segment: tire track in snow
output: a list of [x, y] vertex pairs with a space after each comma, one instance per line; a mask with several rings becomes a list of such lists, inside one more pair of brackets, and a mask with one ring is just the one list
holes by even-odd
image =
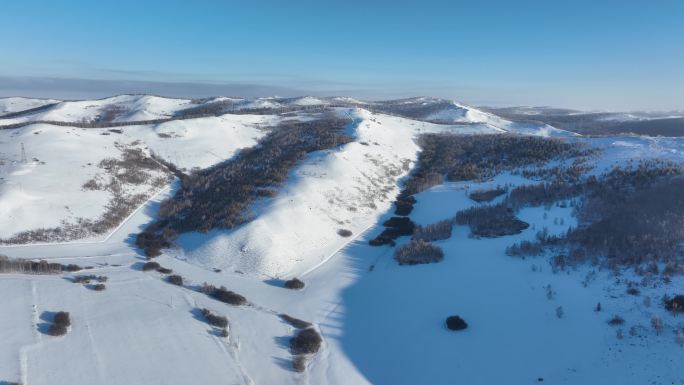
[[30, 282], [31, 288], [31, 296], [33, 304], [32, 307], [32, 327], [37, 341], [32, 344], [26, 345], [20, 348], [20, 370], [21, 384], [25, 385], [29, 384], [28, 377], [29, 379], [28, 372], [29, 367], [28, 364], [28, 354], [32, 351], [41, 348], [43, 344], [42, 336], [38, 329], [38, 325], [40, 321], [38, 313], [38, 302], [39, 298], [35, 281], [31, 280]]

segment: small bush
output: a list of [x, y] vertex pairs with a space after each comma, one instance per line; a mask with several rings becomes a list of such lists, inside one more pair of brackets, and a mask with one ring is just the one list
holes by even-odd
[[66, 334], [67, 334], [67, 326], [59, 324], [51, 324], [48, 330], [48, 334], [52, 336], [62, 336]]
[[624, 324], [624, 319], [618, 315], [616, 315], [608, 321], [608, 324], [615, 326]]
[[293, 278], [285, 282], [284, 286], [289, 289], [293, 289], [298, 290], [304, 288], [305, 286], [304, 282], [300, 280], [297, 278]]
[[350, 230], [346, 229], [339, 229], [337, 232], [337, 234], [343, 237], [349, 237], [353, 234], [352, 233]]
[[299, 373], [304, 372], [306, 368], [306, 364], [307, 360], [305, 355], [298, 355], [293, 357], [292, 366], [294, 371]]
[[227, 328], [228, 324], [228, 320], [226, 317], [217, 315], [212, 313], [209, 309], [203, 308], [201, 311], [206, 320], [210, 325], [218, 327], [222, 329]]
[[83, 269], [79, 266], [74, 264], [69, 264], [65, 266], [62, 269], [68, 272], [74, 272], [82, 270]]
[[70, 315], [68, 312], [61, 311], [56, 313], [53, 320], [54, 324], [62, 325], [66, 327], [71, 326]]
[[467, 328], [468, 326], [465, 320], [463, 320], [460, 316], [454, 315], [447, 317], [446, 322], [446, 327], [450, 330], [454, 331], [463, 330]]
[[146, 262], [142, 267], [142, 269], [143, 271], [147, 271], [156, 270], [160, 268], [160, 264], [156, 262]]
[[164, 274], [168, 274], [172, 273], [172, 269], [165, 268], [163, 267], [159, 267], [158, 269], [157, 267], [157, 272]]
[[245, 297], [232, 291], [228, 290], [224, 287], [217, 288], [211, 285], [205, 284], [203, 291], [209, 296], [222, 302], [237, 306], [242, 305], [248, 303]]
[[108, 278], [108, 277], [104, 276], [88, 275], [82, 275], [78, 276], [74, 276], [71, 280], [75, 283], [87, 284], [91, 282], [92, 281], [96, 281], [102, 283], [107, 282]]
[[104, 291], [106, 288], [105, 284], [104, 284], [99, 283], [92, 286], [92, 290], [99, 291]]
[[170, 283], [174, 285], [181, 286], [183, 285], [183, 278], [179, 275], [171, 275], [167, 277], [167, 281]]
[[419, 240], [412, 240], [408, 243], [397, 248], [394, 257], [397, 262], [401, 265], [410, 265], [440, 262], [444, 257], [444, 253], [440, 248], [422, 240], [418, 239]]
[[298, 329], [304, 329], [309, 327], [313, 325], [309, 322], [304, 321], [290, 316], [286, 314], [280, 314], [279, 316], [282, 320], [286, 322], [292, 326]]
[[290, 343], [290, 348], [293, 355], [308, 354], [316, 353], [320, 348], [322, 342], [322, 338], [316, 330], [312, 328], [308, 328], [299, 331], [295, 337], [291, 338]]

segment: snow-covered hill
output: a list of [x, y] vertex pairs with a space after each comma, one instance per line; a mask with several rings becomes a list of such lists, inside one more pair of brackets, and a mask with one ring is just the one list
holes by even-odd
[[[311, 384], [532, 384], [670, 384], [684, 381], [679, 367], [684, 351], [676, 339], [682, 324], [661, 306], [662, 295], [684, 293], [682, 276], [672, 275], [666, 284], [655, 278], [639, 286], [639, 296], [625, 293], [626, 284], [644, 279], [627, 268], [617, 274], [588, 264], [556, 274], [544, 257], [513, 258], [505, 254], [506, 247], [518, 241], [534, 240], [538, 231], [561, 235], [578, 221], [569, 205], [523, 207], [518, 216], [531, 226], [518, 234], [492, 238], [472, 237], [467, 226], [456, 225], [450, 238], [433, 242], [446, 253], [441, 263], [401, 267], [393, 258], [394, 248], [367, 244], [383, 230], [381, 223], [393, 214], [392, 202], [418, 163], [421, 134], [501, 134], [551, 136], [601, 149], [588, 159], [592, 176], [638, 160], [665, 159], [684, 165], [684, 139], [629, 136], [587, 138], [540, 123], [521, 123], [456, 102], [427, 98], [368, 103], [344, 97], [258, 98], [225, 97], [191, 101], [139, 95], [125, 95], [94, 101], [62, 102], [39, 111], [0, 120], [0, 126], [24, 119], [24, 127], [0, 130], [0, 218], [0, 240], [14, 239], [14, 244], [0, 245], [0, 254], [20, 259], [38, 258], [90, 268], [79, 273], [32, 275], [0, 272], [0, 342], [0, 383], [47, 384], [153, 384], [160, 383]], [[351, 142], [308, 154], [291, 168], [283, 185], [271, 186], [278, 194], [252, 203], [247, 222], [231, 229], [181, 233], [155, 261], [183, 278], [183, 286], [167, 283], [167, 273], [141, 269], [146, 260], [134, 245], [135, 236], [159, 216], [160, 202], [172, 196], [180, 184], [171, 165], [188, 174], [229, 162], [244, 149], [253, 148], [284, 121], [320, 119], [322, 110], [348, 122], [344, 129]], [[504, 170], [491, 179], [441, 183], [420, 193], [410, 218], [421, 226], [452, 218], [458, 210], [481, 205], [468, 197], [471, 191], [506, 185], [510, 188], [539, 182], [522, 174]], [[304, 372], [293, 371], [290, 339], [299, 331], [280, 317], [283, 313], [307, 322], [323, 337], [319, 352], [307, 355]], [[203, 283], [224, 287], [245, 296], [247, 303], [236, 307], [204, 294]], [[72, 323], [64, 337], [53, 337], [46, 333], [55, 311], [70, 311]], [[104, 291], [70, 281], [73, 275], [107, 275]], [[464, 332], [450, 332], [443, 326], [446, 315], [461, 314], [470, 324]], [[227, 337], [209, 324], [201, 309], [228, 317]], [[16, 235], [57, 228], [73, 229], [35, 242]], [[68, 122], [134, 122], [110, 127], [71, 127]], [[306, 283], [302, 290], [285, 290], [283, 281], [296, 276]], [[99, 232], [75, 231], [91, 228], [104, 216], [114, 221]], [[12, 113], [41, 106], [26, 101], [21, 107], [15, 102]], [[650, 327], [654, 316], [664, 321], [661, 333]], [[615, 327], [606, 321], [619, 314], [625, 325]], [[206, 117], [182, 113], [199, 106]], [[107, 216], [114, 206], [127, 215]], [[399, 237], [397, 248], [407, 243], [410, 237]], [[341, 229], [352, 231], [350, 236], [340, 236]], [[0, 107], [12, 104], [6, 99], [0, 99]], [[32, 122], [57, 121], [58, 125]], [[603, 311], [593, 311], [600, 301]]]

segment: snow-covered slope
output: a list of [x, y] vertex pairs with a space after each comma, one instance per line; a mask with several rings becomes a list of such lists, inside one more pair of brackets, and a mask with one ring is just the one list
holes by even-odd
[[19, 112], [40, 107], [51, 104], [59, 102], [58, 100], [50, 99], [37, 99], [18, 97], [11, 97], [7, 98], [0, 98], [0, 117], [5, 114]]
[[[170, 285], [162, 273], [141, 271], [143, 259], [131, 240], [156, 217], [160, 200], [171, 195], [174, 182], [152, 183], [168, 174], [160, 169], [149, 169], [146, 179], [120, 179], [125, 194], [145, 194], [146, 200], [109, 234], [58, 244], [0, 245], [0, 254], [20, 258], [41, 258], [93, 268], [79, 274], [107, 275], [106, 290], [98, 292], [57, 275], [0, 274], [0, 342], [0, 383], [142, 385], [161, 383], [310, 384], [513, 384], [549, 383], [558, 385], [619, 383], [629, 385], [682, 383], [683, 348], [673, 340], [682, 324], [659, 305], [663, 287], [642, 287], [638, 297], [625, 294], [624, 281], [637, 279], [630, 270], [617, 277], [589, 266], [555, 275], [544, 258], [510, 259], [504, 249], [514, 242], [533, 239], [541, 227], [559, 235], [576, 222], [570, 207], [527, 208], [518, 215], [532, 226], [520, 234], [494, 239], [469, 237], [467, 227], [456, 226], [450, 239], [436, 242], [447, 254], [441, 264], [397, 266], [390, 247], [370, 247], [367, 242], [383, 230], [378, 224], [391, 215], [391, 204], [403, 179], [415, 165], [419, 149], [415, 140], [421, 133], [514, 133], [564, 137], [600, 147], [604, 152], [592, 160], [595, 174], [636, 159], [665, 158], [684, 164], [684, 140], [676, 138], [616, 137], [584, 138], [544, 125], [522, 125], [462, 104], [443, 101], [426, 116], [409, 118], [396, 111], [381, 111], [379, 105], [341, 98], [263, 99], [217, 98], [200, 103], [228, 102], [235, 108], [275, 108], [272, 115], [232, 114], [112, 128], [77, 128], [39, 123], [0, 131], [0, 215], [0, 239], [25, 231], [98, 218], [112, 201], [112, 191], [85, 188], [127, 173], [126, 154], [155, 155], [186, 170], [209, 167], [234, 156], [239, 149], [251, 147], [282, 119], [311, 119], [308, 106], [354, 104], [335, 108], [335, 113], [350, 121], [346, 131], [354, 140], [338, 148], [312, 153], [294, 168], [275, 198], [254, 203], [251, 221], [234, 229], [180, 235], [177, 249], [166, 250], [156, 261], [184, 278], [184, 286]], [[451, 218], [457, 211], [477, 204], [467, 197], [470, 190], [534, 182], [521, 176], [504, 173], [489, 181], [448, 183], [420, 193], [410, 218], [420, 225]], [[168, 116], [198, 103], [149, 97], [127, 96], [63, 106], [59, 119], [91, 119], [104, 111], [104, 105], [124, 104], [133, 115], [118, 114], [116, 119], [136, 120], [140, 117]], [[278, 317], [284, 313], [312, 323], [323, 338], [320, 352], [308, 358], [305, 373], [293, 372], [288, 341], [297, 331]], [[238, 292], [247, 298], [248, 304], [236, 307], [214, 300], [200, 291], [204, 282]], [[52, 337], [45, 332], [54, 311], [69, 311], [73, 322], [66, 337]], [[202, 307], [229, 318], [229, 337], [221, 337], [201, 314]], [[444, 317], [461, 314], [471, 326], [459, 334], [445, 330]], [[297, 276], [307, 284], [303, 290], [284, 290], [282, 279]], [[617, 313], [626, 319], [621, 339], [606, 320]], [[666, 288], [671, 293], [684, 289], [683, 278], [674, 275]], [[658, 335], [649, 326], [654, 315], [664, 319], [664, 332]], [[302, 105], [296, 114], [278, 115], [276, 110]], [[351, 238], [337, 235], [339, 229], [352, 230]], [[426, 100], [399, 102], [411, 107]], [[592, 311], [598, 301], [604, 306], [601, 313]]]
[[[0, 239], [8, 238], [21, 232], [61, 226], [65, 223], [75, 223], [82, 219], [93, 220], [102, 215], [112, 198], [111, 192], [84, 187], [91, 180], [103, 182], [110, 177], [108, 170], [100, 163], [104, 160], [121, 158], [123, 148], [141, 148], [147, 155], [154, 153], [182, 169], [205, 168], [229, 158], [240, 148], [253, 146], [265, 132], [262, 128], [273, 124], [274, 118], [266, 116], [227, 115], [222, 117], [202, 118], [169, 122], [157, 125], [127, 126], [116, 130], [102, 129], [85, 129], [43, 124], [35, 124], [12, 130], [0, 130], [0, 215], [8, 220], [0, 221]], [[168, 182], [152, 186], [153, 180], [147, 180], [136, 186], [130, 185], [130, 193], [145, 193], [148, 197], [168, 186]], [[22, 145], [26, 159], [22, 162]]]
[[23, 122], [44, 121], [87, 123], [101, 121], [125, 122], [151, 120], [173, 117], [174, 113], [190, 105], [190, 100], [168, 98], [146, 95], [120, 95], [104, 99], [77, 101], [62, 101], [46, 110], [17, 118], [0, 120], [1, 125]]
[[388, 209], [398, 190], [398, 181], [410, 170], [419, 150], [415, 140], [419, 133], [499, 133], [498, 129], [488, 126], [454, 125], [439, 125], [379, 114], [374, 114], [362, 109], [339, 109], [337, 113], [350, 119], [349, 131], [355, 140], [338, 150], [324, 151], [310, 155], [305, 162], [293, 171], [287, 183], [273, 200], [255, 207], [254, 220], [233, 230], [215, 230], [207, 234], [191, 233], [181, 235], [179, 242], [183, 249], [177, 252], [183, 257], [210, 267], [241, 271], [245, 273], [280, 277], [304, 272], [323, 262], [348, 241], [336, 233], [340, 229], [350, 230], [355, 234], [363, 231]]

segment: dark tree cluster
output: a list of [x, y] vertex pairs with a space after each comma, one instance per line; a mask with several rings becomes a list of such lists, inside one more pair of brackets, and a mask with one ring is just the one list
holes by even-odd
[[407, 192], [401, 192], [397, 197], [394, 203], [395, 207], [395, 215], [400, 216], [408, 216], [411, 212], [416, 202], [415, 197], [406, 193]]
[[519, 207], [530, 205], [548, 204], [556, 200], [577, 197], [578, 201], [574, 208], [579, 224], [578, 228], [570, 229], [566, 235], [559, 237], [542, 236], [534, 243], [514, 245], [508, 249], [510, 255], [538, 254], [549, 247], [554, 248], [562, 247], [568, 249], [568, 255], [557, 261], [564, 265], [570, 265], [598, 259], [610, 267], [653, 265], [654, 261], [667, 264], [662, 274], [672, 274], [684, 271], [680, 256], [680, 246], [684, 239], [684, 168], [675, 164], [657, 160], [644, 162], [622, 168], [616, 168], [599, 177], [589, 176], [579, 183], [556, 183], [516, 188], [511, 192], [507, 202], [510, 206]]
[[396, 238], [403, 236], [409, 236], [413, 234], [416, 225], [407, 217], [401, 217], [395, 216], [385, 221], [382, 225], [386, 228], [377, 237], [369, 241], [369, 245], [374, 246], [378, 246], [388, 244], [394, 247]]
[[453, 222], [450, 220], [444, 220], [435, 223], [426, 225], [424, 226], [420, 225], [416, 225], [412, 237], [413, 239], [420, 240], [428, 242], [440, 240], [444, 240], [450, 238], [452, 234]]
[[234, 103], [230, 100], [221, 100], [212, 102], [199, 104], [179, 111], [174, 114], [177, 119], [188, 119], [200, 117], [217, 116], [224, 114], [232, 110]]
[[502, 187], [497, 187], [493, 189], [478, 190], [474, 191], [469, 194], [469, 198], [478, 203], [488, 202], [499, 196], [504, 195], [507, 191], [507, 189]]
[[541, 165], [555, 159], [567, 159], [586, 156], [594, 152], [580, 143], [565, 141], [560, 139], [515, 135], [465, 135], [427, 134], [420, 138], [422, 151], [419, 157], [417, 169], [410, 176], [405, 187], [406, 194], [413, 194], [442, 183], [445, 177], [450, 181], [481, 180], [493, 177], [503, 171], [516, 169], [524, 166]]
[[669, 311], [675, 313], [679, 313], [684, 312], [684, 295], [676, 295], [673, 297], [668, 297], [666, 296], [663, 300], [665, 308]]
[[503, 204], [489, 206], [482, 206], [474, 207], [458, 212], [455, 218], [456, 223], [463, 225], [469, 225], [471, 230], [471, 235], [478, 237], [497, 237], [518, 234], [529, 227], [529, 224], [519, 219], [515, 216], [514, 210]]
[[160, 218], [137, 237], [136, 244], [143, 249], [148, 256], [158, 255], [161, 249], [167, 247], [177, 234], [192, 231], [206, 232], [216, 228], [231, 228], [241, 224], [249, 219], [244, 213], [251, 203], [260, 197], [259, 191], [276, 188], [285, 181], [290, 170], [309, 153], [333, 148], [353, 141], [343, 130], [349, 121], [329, 115], [325, 115], [319, 119], [311, 121], [286, 121], [270, 131], [256, 146], [243, 150], [233, 158], [207, 169], [201, 170], [183, 178], [180, 187], [175, 196], [163, 202], [159, 214]]
[[202, 290], [206, 294], [210, 297], [225, 303], [237, 306], [246, 304], [247, 302], [246, 298], [243, 296], [227, 289], [226, 287], [222, 286], [217, 288], [217, 287], [205, 283]]
[[72, 264], [65, 265], [57, 263], [50, 263], [45, 260], [35, 261], [20, 259], [14, 259], [0, 254], [0, 273], [36, 274], [38, 275], [45, 274], [59, 274], [65, 272], [73, 272], [83, 270], [78, 265]]
[[[420, 120], [446, 109], [451, 109], [455, 107], [452, 102], [445, 100], [439, 100], [435, 99], [425, 103], [417, 103], [412, 100], [394, 100], [379, 102], [368, 106], [364, 106], [372, 111], [414, 119]], [[439, 123], [452, 123], [448, 121], [432, 120], [432, 122]]]
[[395, 250], [394, 259], [401, 265], [409, 265], [433, 263], [439, 262], [444, 259], [444, 254], [441, 248], [423, 240], [412, 240], [408, 243], [399, 247]]

